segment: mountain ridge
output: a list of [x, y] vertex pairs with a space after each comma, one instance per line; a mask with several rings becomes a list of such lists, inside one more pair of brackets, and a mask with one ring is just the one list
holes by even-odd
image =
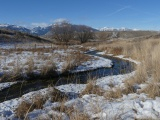
[[[41, 36], [45, 35], [50, 34], [51, 28], [52, 30], [52, 25], [49, 25], [45, 27], [35, 26], [37, 27], [29, 28], [25, 27], [16, 25], [4, 24], [0, 24], [0, 29], [14, 30], [17, 31], [26, 33], [34, 35]], [[72, 24], [75, 30], [77, 29], [79, 25], [76, 25]], [[95, 31], [99, 31], [98, 30], [88, 26], [91, 30]]]

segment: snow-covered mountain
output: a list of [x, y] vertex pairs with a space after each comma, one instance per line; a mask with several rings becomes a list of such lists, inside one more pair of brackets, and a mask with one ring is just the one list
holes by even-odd
[[101, 31], [137, 31], [137, 29], [131, 29], [123, 27], [119, 28], [108, 27], [104, 27], [99, 29]]
[[38, 26], [31, 29], [24, 27], [15, 25], [5, 24], [0, 24], [0, 29], [6, 29], [18, 31], [31, 34], [38, 35], [39, 36], [44, 35], [50, 31], [51, 27], [51, 25], [46, 27], [40, 27]]
[[28, 33], [30, 33], [30, 30], [27, 28], [20, 26], [14, 25], [4, 24], [0, 24], [0, 28], [2, 29], [6, 29], [18, 31]]
[[[50, 31], [52, 27], [52, 25], [46, 26], [47, 27], [42, 27], [38, 26], [30, 29], [25, 27], [15, 25], [5, 24], [0, 24], [0, 29], [6, 29], [18, 31], [31, 34], [39, 36], [50, 34]], [[124, 27], [118, 28], [108, 27], [104, 27], [99, 29], [95, 29], [90, 27], [91, 30], [96, 31], [138, 31], [138, 29], [129, 29]], [[76, 31], [79, 26], [80, 25], [78, 25], [73, 25], [73, 27]]]
[[[52, 27], [52, 25], [46, 26], [47, 27], [42, 27], [38, 26], [30, 29], [25, 27], [15, 25], [5, 24], [0, 24], [0, 29], [6, 29], [18, 31], [31, 34], [34, 35], [40, 36], [50, 34], [50, 31]], [[75, 29], [73, 30], [78, 30], [78, 27], [81, 25], [73, 25], [71, 26]], [[88, 27], [93, 31], [99, 31], [91, 27]]]
[[40, 35], [38, 36], [45, 35], [51, 30], [52, 26], [53, 25], [50, 25], [46, 27], [42, 27], [38, 26], [31, 29], [31, 34]]

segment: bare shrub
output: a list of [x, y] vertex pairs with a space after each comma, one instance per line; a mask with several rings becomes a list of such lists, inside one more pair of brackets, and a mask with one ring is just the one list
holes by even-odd
[[82, 42], [80, 43], [85, 43], [86, 42], [90, 39], [93, 39], [94, 38], [94, 34], [92, 30], [91, 32], [91, 30], [88, 26], [82, 25], [80, 25], [78, 31], [76, 33], [77, 39], [78, 39]]
[[53, 37], [52, 35], [53, 39], [54, 39], [60, 42], [65, 42], [65, 43], [69, 42], [69, 40], [73, 38], [73, 32], [72, 25], [66, 20], [59, 22], [55, 22], [55, 23], [52, 28]]

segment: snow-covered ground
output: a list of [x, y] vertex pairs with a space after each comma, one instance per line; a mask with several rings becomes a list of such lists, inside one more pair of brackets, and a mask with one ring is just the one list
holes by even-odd
[[117, 56], [113, 56], [124, 60], [127, 60], [136, 64], [140, 64], [141, 63], [137, 61], [132, 59], [133, 58], [125, 58], [125, 56], [123, 55], [119, 55]]
[[[21, 73], [25, 75], [29, 68], [30, 72], [31, 72], [32, 69], [34, 73], [39, 74], [40, 74], [42, 69], [45, 67], [54, 65], [56, 66], [56, 70], [59, 74], [60, 73], [63, 71], [66, 60], [66, 58], [72, 54], [76, 54], [76, 50], [71, 49], [63, 50], [65, 49], [61, 49], [57, 50], [53, 50], [48, 52], [42, 51], [34, 51], [36, 52], [30, 51], [26, 51], [16, 52], [18, 51], [8, 53], [8, 52], [4, 50], [1, 52], [0, 59], [0, 72], [1, 74], [16, 71], [17, 69], [21, 69]], [[111, 67], [112, 65], [112, 61], [110, 60], [99, 57], [94, 56], [90, 56], [91, 59], [87, 60], [89, 61], [84, 61], [81, 65], [77, 66], [76, 69], [69, 71], [73, 73], [74, 72], [86, 71], [95, 69], [103, 67]], [[82, 51], [81, 54], [83, 54]]]
[[84, 62], [73, 70], [71, 70], [72, 73], [76, 72], [80, 72], [84, 71], [93, 70], [98, 68], [107, 67], [109, 68], [112, 67], [113, 64], [111, 60], [96, 56], [92, 56], [92, 59], [88, 61]]
[[[31, 92], [24, 95], [20, 98], [18, 98], [3, 102], [4, 103], [0, 103], [0, 113], [4, 115], [2, 116], [6, 116], [13, 117], [15, 108], [23, 101], [26, 100], [28, 101], [29, 100], [35, 96], [37, 95], [35, 94], [42, 94], [43, 96], [47, 94], [49, 92], [49, 88], [45, 88], [47, 89], [43, 89], [38, 91]], [[122, 85], [119, 83], [122, 83], [126, 78], [131, 76], [132, 75], [134, 74], [132, 73], [130, 73], [130, 74], [114, 76], [110, 76], [104, 77], [100, 79], [96, 80], [96, 84], [101, 87], [106, 89], [104, 90], [106, 90], [107, 86], [109, 86], [110, 82], [113, 82], [113, 81], [110, 81], [114, 79], [114, 82], [115, 85]], [[71, 96], [76, 95], [80, 93], [86, 88], [86, 84], [69, 84], [65, 85], [57, 86], [56, 88], [62, 92], [64, 92], [66, 94]], [[76, 99], [72, 99], [72, 100], [67, 102], [66, 104], [70, 103], [71, 102], [72, 104], [73, 100], [75, 103], [76, 101], [82, 99], [83, 101], [83, 97], [81, 98]], [[37, 113], [34, 112], [35, 115], [36, 113], [38, 117], [39, 112], [37, 110]], [[89, 99], [87, 100], [87, 97], [86, 100], [86, 101], [91, 101]], [[78, 96], [73, 96], [76, 97]], [[49, 107], [48, 105], [47, 107]], [[30, 114], [32, 114], [31, 112]]]
[[126, 79], [131, 77], [134, 76], [135, 72], [132, 72], [132, 73], [120, 75], [116, 75], [103, 77], [96, 80], [96, 85], [97, 85], [101, 88], [106, 91], [108, 90], [112, 90], [111, 89], [110, 85], [111, 86], [115, 88], [113, 89], [118, 88], [124, 88], [124, 82]]
[[[60, 50], [54, 50], [56, 51], [49, 52], [49, 53], [41, 51], [37, 52], [28, 51], [16, 52], [9, 53], [5, 52], [5, 51], [1, 53], [0, 65], [0, 72], [2, 73], [7, 72], [11, 72], [15, 70], [17, 68], [22, 68], [23, 73], [24, 72], [26, 71], [28, 67], [33, 67], [34, 72], [40, 72], [41, 68], [42, 70], [44, 66], [52, 66], [50, 65], [55, 64], [58, 70], [61, 70], [64, 62], [66, 62], [63, 59], [62, 58], [66, 56], [68, 53], [68, 51]], [[60, 58], [63, 60], [60, 61], [59, 57]]]
[[0, 91], [1, 91], [6, 88], [8, 88], [13, 85], [17, 83], [18, 82], [6, 82], [4, 83], [0, 83]]
[[99, 52], [96, 54], [103, 55], [111, 56], [125, 60], [127, 60], [136, 64], [140, 64], [141, 63], [137, 61], [132, 59], [133, 58], [125, 58], [125, 56], [123, 55], [119, 55], [115, 56], [112, 54], [107, 54], [107, 52], [105, 51], [101, 52]]
[[[64, 105], [67, 107], [73, 106], [75, 109], [88, 115], [89, 115], [90, 118], [94, 119], [98, 118], [102, 120], [117, 119], [127, 119], [131, 120], [138, 119], [158, 119], [160, 116], [160, 98], [158, 97], [155, 99], [148, 98], [146, 94], [141, 93], [143, 94], [132, 93], [134, 94], [123, 95], [123, 97], [121, 98], [116, 99], [112, 101], [108, 100], [104, 97], [93, 94], [88, 94], [84, 95], [80, 98], [72, 99], [68, 101], [66, 101]], [[29, 100], [38, 94], [42, 94], [43, 96], [47, 95], [50, 88], [46, 88], [38, 91], [28, 93], [28, 94], [24, 95], [20, 98], [13, 99], [2, 103], [0, 103], [0, 110], [1, 117], [2, 119], [2, 115], [4, 119], [9, 118], [15, 118], [14, 113], [15, 108], [19, 105], [22, 100]], [[105, 90], [109, 90], [111, 89], [109, 86], [110, 82], [114, 83], [115, 88], [119, 86], [124, 87], [123, 85], [123, 81], [128, 78], [134, 75], [134, 72], [131, 73], [122, 75], [109, 76], [101, 78], [97, 80], [96, 79], [96, 84]], [[52, 115], [60, 115], [62, 114], [52, 108], [60, 107], [60, 103], [54, 102], [56, 103], [53, 103], [48, 100], [44, 105], [44, 108], [40, 110], [35, 110], [29, 113], [28, 116], [29, 118], [36, 119], [40, 117], [43, 118], [47, 117], [48, 118]], [[69, 85], [65, 85], [57, 86], [56, 88], [65, 93], [80, 93], [85, 89], [86, 85], [84, 84], [67, 84]], [[67, 120], [68, 119], [67, 114], [63, 113], [63, 120]]]
[[[80, 97], [78, 97], [78, 93], [79, 94], [86, 88], [86, 84], [68, 84], [66, 85], [56, 86], [56, 90], [57, 89], [69, 96], [70, 96], [70, 99], [63, 104], [67, 107], [72, 107], [80, 112], [86, 114], [92, 119], [108, 120], [113, 119], [122, 119], [126, 120], [143, 119], [159, 119], [160, 117], [160, 97], [156, 97], [156, 99], [154, 99], [148, 98], [146, 94], [142, 93], [141, 94], [135, 93], [124, 95], [120, 98], [111, 100], [109, 100], [103, 96], [101, 96], [94, 94], [86, 94]], [[43, 96], [48, 95], [51, 88], [46, 88], [41, 90], [28, 93], [19, 98], [14, 99], [0, 103], [0, 119], [4, 120], [11, 119], [17, 120], [19, 119], [15, 117], [15, 108], [23, 101], [30, 101], [31, 103], [32, 98], [37, 95], [41, 95]], [[28, 114], [28, 118], [34, 120], [39, 118], [44, 119], [49, 119], [54, 116], [61, 116], [63, 120], [69, 120], [69, 118], [66, 113], [61, 113], [55, 109], [54, 108], [61, 106], [61, 102], [51, 102], [49, 98], [43, 106], [43, 109], [41, 109], [35, 110], [29, 113]], [[135, 75], [135, 70], [134, 72], [126, 74], [116, 75], [103, 77], [96, 80], [95, 81], [96, 85], [103, 89], [104, 91], [108, 91], [113, 90], [117, 88], [124, 88], [124, 81], [129, 78]], [[93, 68], [95, 69], [99, 67], [111, 67], [109, 66], [113, 64], [110, 60], [95, 57], [90, 61], [85, 62], [80, 65], [82, 66], [77, 67], [75, 72], [77, 71], [81, 71], [88, 70]], [[122, 56], [114, 56], [123, 59], [128, 60], [137, 64], [139, 64], [140, 63], [129, 58], [125, 58], [121, 55]], [[64, 51], [56, 51], [57, 55], [59, 53], [64, 55], [65, 56], [66, 55]], [[61, 65], [64, 61], [59, 62], [59, 69], [60, 71], [62, 65]], [[106, 52], [102, 52], [98, 54], [104, 55], [105, 53]], [[140, 89], [144, 86], [142, 85], [138, 85], [140, 88], [137, 89]], [[4, 86], [9, 86], [8, 84], [6, 85], [1, 85]], [[58, 57], [57, 60], [58, 62]]]
[[38, 44], [36, 43], [27, 43], [29, 44], [25, 43], [26, 44], [20, 43], [21, 44], [15, 43], [9, 43], [11, 44], [7, 43], [0, 43], [0, 49], [7, 49], [5, 50], [10, 49], [20, 49], [18, 48], [22, 49], [20, 48], [24, 49], [28, 49], [41, 48], [50, 48], [54, 47], [54, 45], [48, 44], [44, 43], [46, 44], [41, 43], [43, 44], [39, 43]]
[[55, 87], [62, 92], [67, 93], [65, 92], [71, 93], [72, 92], [76, 93], [80, 93], [86, 88], [86, 84], [65, 84], [67, 85], [62, 85]]
[[109, 101], [105, 98], [103, 96], [93, 95], [95, 94], [91, 94], [89, 95], [85, 95], [81, 97], [83, 98], [78, 98], [74, 100], [70, 101], [66, 103], [66, 106], [70, 106], [72, 105], [80, 111], [84, 111], [84, 113], [87, 113], [90, 117], [94, 119], [98, 118], [102, 120], [119, 119], [125, 120], [144, 119], [159, 119], [160, 115], [159, 116], [160, 110], [160, 98], [156, 98], [155, 100], [147, 98], [148, 97], [144, 94], [136, 95], [138, 94], [130, 94], [114, 101]]
[[38, 91], [34, 91], [26, 94], [19, 98], [11, 99], [13, 100], [6, 101], [2, 103], [0, 103], [0, 119], [4, 118], [4, 120], [9, 119], [11, 116], [11, 119], [14, 115], [14, 112], [18, 105], [23, 101], [30, 101], [31, 103], [31, 98], [32, 98], [37, 95], [41, 94], [42, 96], [46, 96], [44, 95], [48, 94], [49, 90], [49, 88], [46, 88]]

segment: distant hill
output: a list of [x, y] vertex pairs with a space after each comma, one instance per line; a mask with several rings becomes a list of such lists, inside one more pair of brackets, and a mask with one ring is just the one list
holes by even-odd
[[20, 26], [14, 25], [4, 24], [0, 24], [0, 29], [11, 30], [13, 30], [26, 33], [30, 33], [30, 29]]
[[37, 36], [31, 35], [27, 33], [17, 32], [19, 31], [8, 30], [0, 29], [0, 43], [29, 43], [33, 42], [42, 43], [50, 43], [51, 41], [45, 39]]
[[155, 31], [122, 31], [118, 32], [118, 35], [116, 35], [120, 38], [133, 38], [145, 36], [155, 35], [159, 32]]
[[97, 30], [102, 31], [140, 31], [137, 29], [132, 29], [123, 27], [119, 28], [108, 27], [104, 27]]
[[137, 38], [141, 37], [141, 38], [143, 37], [147, 38], [148, 37], [157, 35], [159, 33], [156, 31], [139, 31], [141, 30], [137, 31], [132, 31], [128, 30], [130, 31], [100, 31], [96, 32], [96, 35], [97, 39], [100, 38], [104, 40], [108, 40], [113, 38], [126, 39], [133, 38]]
[[[13, 39], [19, 36], [24, 39], [29, 38], [34, 38], [34, 41], [37, 36], [42, 36], [47, 38], [51, 38], [52, 34], [51, 30], [53, 26], [51, 25], [44, 27], [42, 27], [38, 26], [31, 29], [29, 29], [25, 27], [14, 25], [4, 24], [0, 24], [0, 29], [4, 31], [7, 31], [11, 34], [0, 34], [0, 37], [4, 39], [5, 37], [8, 38]], [[89, 29], [97, 33], [95, 34], [98, 36], [103, 34], [104, 39], [118, 38], [122, 38], [124, 39], [140, 37], [147, 36], [151, 36], [153, 37], [155, 35], [160, 36], [156, 34], [159, 32], [155, 31], [147, 31], [134, 29], [124, 28], [125, 27], [119, 28], [114, 28], [104, 27], [100, 29], [95, 29], [91, 27], [88, 26]], [[71, 24], [74, 31], [79, 31], [80, 29], [78, 28], [82, 25], [79, 25]], [[16, 34], [18, 35], [11, 35], [12, 33]], [[37, 38], [40, 39], [42, 38]]]
[[[44, 27], [37, 27], [33, 28], [31, 33], [34, 34], [40, 35], [43, 36], [47, 35], [48, 36], [52, 35], [52, 32], [51, 31], [53, 26], [51, 24], [50, 26]], [[79, 27], [82, 25], [77, 25], [71, 24], [73, 29], [73, 31], [79, 31]], [[98, 30], [91, 27], [87, 26], [89, 29], [95, 32], [95, 31], [99, 31]]]

